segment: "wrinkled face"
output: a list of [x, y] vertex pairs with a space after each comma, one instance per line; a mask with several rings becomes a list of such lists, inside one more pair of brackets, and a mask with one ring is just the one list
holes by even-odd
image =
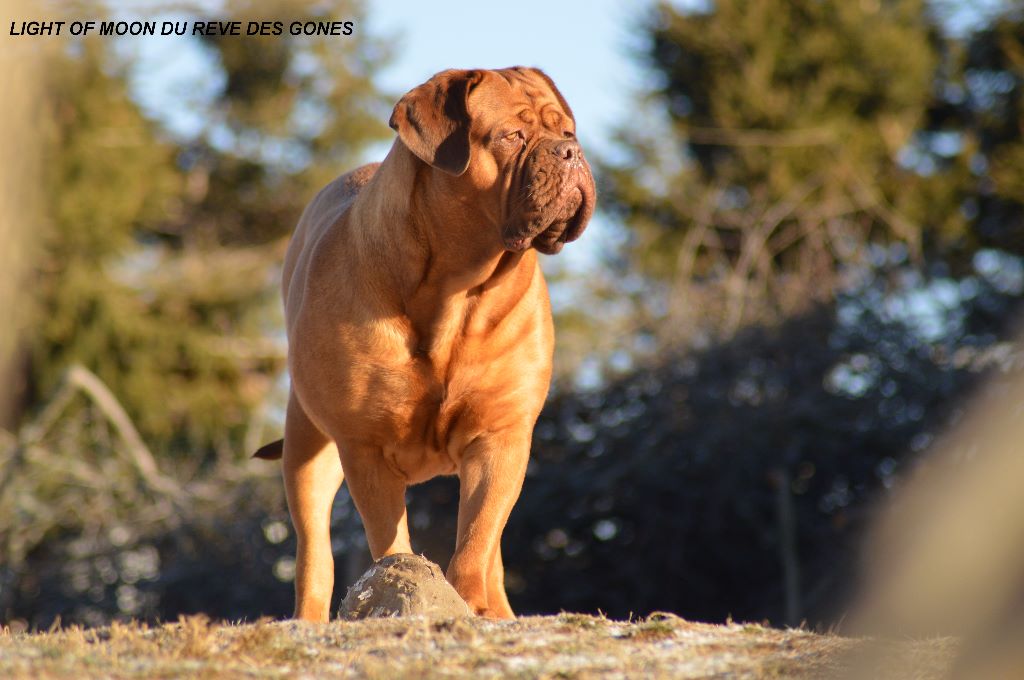
[[498, 71], [445, 71], [405, 96], [396, 107], [390, 123], [413, 153], [435, 168], [471, 187], [487, 204], [488, 221], [497, 226], [492, 236], [507, 250], [517, 252], [533, 247], [546, 254], [558, 253], [566, 243], [578, 238], [592, 215], [597, 197], [591, 171], [575, 135], [575, 121], [567, 103], [547, 76], [535, 69], [517, 67]]
[[470, 96], [470, 113], [477, 120], [473, 132], [480, 135], [479, 150], [473, 162], [486, 168], [490, 159], [496, 170], [495, 184], [498, 191], [502, 243], [507, 250], [520, 251], [533, 247], [546, 254], [558, 253], [565, 244], [579, 237], [593, 213], [596, 197], [592, 174], [575, 134], [575, 122], [567, 104], [547, 78], [533, 69], [508, 69], [494, 72]]

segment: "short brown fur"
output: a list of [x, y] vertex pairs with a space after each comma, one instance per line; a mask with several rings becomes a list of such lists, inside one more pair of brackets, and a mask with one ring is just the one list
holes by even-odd
[[446, 71], [408, 93], [396, 106], [391, 122], [400, 135], [384, 161], [346, 173], [324, 188], [303, 213], [286, 256], [283, 285], [292, 384], [283, 443], [265, 445], [256, 456], [282, 459], [287, 499], [297, 533], [296, 618], [327, 621], [334, 574], [329, 532], [331, 503], [344, 478], [362, 519], [373, 558], [411, 551], [404, 498], [406, 486], [446, 473], [460, 476], [460, 500], [456, 548], [446, 576], [476, 614], [504, 618], [514, 617], [504, 590], [500, 536], [523, 482], [533, 427], [549, 388], [554, 337], [548, 294], [535, 251], [554, 252], [579, 235], [594, 209], [594, 181], [576, 141], [573, 116], [550, 79], [535, 69]]

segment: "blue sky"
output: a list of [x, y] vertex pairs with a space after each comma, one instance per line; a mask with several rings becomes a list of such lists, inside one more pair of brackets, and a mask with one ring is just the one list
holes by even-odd
[[[611, 0], [572, 1], [522, 0], [510, 4], [459, 1], [430, 3], [403, 0], [369, 3], [369, 31], [393, 40], [395, 59], [382, 73], [378, 83], [386, 90], [400, 94], [446, 68], [501, 68], [515, 65], [538, 66], [551, 76], [574, 110], [579, 138], [585, 149], [610, 156], [614, 129], [628, 118], [633, 95], [642, 88], [645, 75], [632, 55], [638, 46], [639, 22], [652, 1], [626, 2]], [[611, 248], [614, 241], [613, 229], [602, 214], [596, 215], [584, 238], [555, 258], [544, 258], [545, 268], [551, 271], [564, 267], [574, 272], [589, 269], [599, 252]]]
[[[629, 120], [634, 94], [644, 89], [646, 75], [634, 55], [642, 45], [639, 25], [655, 0], [519, 0], [511, 4], [454, 0], [427, 2], [420, 0], [368, 0], [368, 21], [356, 28], [356, 35], [373, 35], [391, 40], [395, 60], [380, 73], [379, 85], [398, 96], [438, 71], [455, 67], [503, 67], [517, 64], [541, 67], [551, 75], [573, 107], [578, 120], [579, 135], [585, 146], [605, 155], [612, 151], [612, 130]], [[202, 106], [189, 107], [217, 84], [209, 78], [210, 68], [203, 54], [189, 37], [126, 38], [120, 46], [135, 61], [134, 91], [145, 107], [173, 130], [190, 137], [202, 127]], [[965, 30], [985, 14], [998, 8], [1006, 0], [931, 0], [954, 30]], [[114, 17], [128, 19], [140, 11], [154, 19], [153, 10], [170, 6], [161, 0], [109, 0]], [[693, 9], [705, 7], [712, 0], [674, 0], [676, 6]], [[222, 3], [215, 1], [202, 4], [209, 10]]]
[[[628, 119], [634, 94], [643, 89], [645, 75], [633, 55], [638, 47], [639, 23], [653, 1], [624, 2], [612, 0], [519, 0], [513, 5], [465, 1], [431, 2], [403, 0], [367, 3], [368, 21], [356, 27], [356, 33], [386, 38], [392, 44], [394, 59], [379, 75], [378, 86], [397, 97], [445, 68], [497, 68], [515, 65], [539, 66], [553, 78], [575, 111], [579, 136], [585, 148], [604, 155], [611, 154], [614, 128]], [[120, 46], [133, 61], [133, 90], [143, 107], [172, 131], [186, 138], [196, 134], [205, 126], [203, 101], [221, 84], [210, 77], [211, 69], [206, 56], [189, 37], [126, 38]], [[602, 215], [597, 215], [585, 238], [546, 265], [550, 267], [587, 268], [598, 251], [611, 246], [612, 230]], [[116, 18], [130, 19], [135, 10], [155, 6], [150, 2], [113, 1]], [[375, 159], [384, 156], [386, 145], [372, 151]], [[701, 0], [686, 0], [682, 5], [697, 5]]]
[[[513, 7], [461, 0], [428, 3], [403, 0], [368, 3], [368, 21], [356, 27], [356, 35], [373, 35], [390, 40], [395, 58], [380, 74], [379, 86], [398, 96], [444, 68], [465, 67], [499, 68], [514, 65], [539, 66], [551, 75], [573, 107], [577, 117], [580, 136], [584, 144], [600, 152], [609, 151], [612, 128], [628, 116], [631, 94], [642, 87], [644, 74], [630, 54], [637, 47], [637, 25], [652, 0], [625, 3], [612, 0], [572, 1], [519, 0]], [[201, 107], [190, 110], [190, 102], [202, 99], [205, 90], [218, 86], [209, 79], [210, 69], [205, 57], [189, 37], [154, 37], [124, 39], [120, 47], [134, 60], [134, 91], [145, 107], [174, 131], [190, 137], [202, 126]], [[138, 10], [160, 4], [149, 2], [112, 2], [116, 17], [128, 19]]]
[[[587, 150], [612, 157], [614, 128], [629, 123], [637, 92], [644, 91], [646, 74], [635, 55], [642, 48], [640, 24], [655, 0], [519, 0], [510, 4], [455, 0], [427, 2], [420, 0], [368, 1], [368, 21], [356, 27], [356, 35], [374, 35], [391, 41], [395, 59], [379, 73], [378, 84], [396, 97], [444, 68], [503, 67], [517, 64], [541, 67], [554, 79], [574, 109], [580, 139]], [[189, 37], [126, 38], [119, 46], [133, 61], [133, 89], [143, 108], [182, 137], [192, 137], [205, 126], [203, 102], [221, 85], [211, 74], [208, 58]], [[557, 258], [545, 262], [548, 267], [588, 268], [597, 253], [613, 246], [614, 231], [599, 212], [585, 238]], [[985, 14], [997, 8], [1006, 0], [933, 0], [953, 29], [963, 31]], [[152, 9], [169, 7], [160, 0], [110, 0], [114, 17], [128, 20], [139, 10], [154, 18]], [[691, 9], [704, 8], [711, 0], [675, 0], [675, 5]], [[383, 157], [387, 144], [373, 150], [373, 158]], [[210, 11], [220, 3], [215, 1], [203, 5]]]
[[576, 1], [522, 0], [512, 3], [452, 2], [431, 3], [404, 1], [370, 3], [370, 30], [378, 35], [395, 36], [396, 60], [381, 75], [380, 84], [390, 91], [403, 92], [444, 68], [498, 68], [515, 65], [542, 67], [555, 81], [576, 112], [580, 137], [584, 145], [607, 152], [612, 128], [627, 117], [631, 98], [623, 93], [636, 91], [642, 83], [643, 74], [628, 54], [637, 45], [637, 22], [651, 3], [608, 0]]

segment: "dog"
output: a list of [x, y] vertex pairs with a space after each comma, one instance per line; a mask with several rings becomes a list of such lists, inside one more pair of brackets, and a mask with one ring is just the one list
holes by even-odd
[[577, 139], [573, 112], [551, 79], [539, 69], [516, 67], [498, 70], [446, 70], [406, 94], [396, 103], [389, 124], [398, 134], [384, 162], [363, 166], [332, 181], [304, 210], [286, 253], [282, 286], [289, 345], [288, 362], [291, 384], [283, 439], [261, 448], [256, 457], [281, 460], [287, 500], [297, 537], [295, 618], [328, 621], [334, 574], [330, 535], [331, 504], [344, 478], [361, 519], [373, 559], [411, 551], [405, 500], [406, 487], [440, 475], [458, 475], [460, 487], [456, 547], [445, 576], [477, 616], [515, 618], [505, 592], [500, 537], [524, 481], [534, 426], [550, 386], [554, 337], [549, 297], [536, 252], [554, 254], [581, 235], [595, 209], [596, 191], [591, 170]]

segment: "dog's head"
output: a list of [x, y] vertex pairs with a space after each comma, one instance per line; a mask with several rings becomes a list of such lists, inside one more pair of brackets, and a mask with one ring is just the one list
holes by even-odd
[[484, 199], [482, 206], [496, 230], [493, 236], [509, 251], [523, 251], [531, 246], [546, 254], [558, 253], [565, 243], [578, 239], [593, 213], [597, 195], [592, 174], [576, 136], [575, 121], [571, 109], [550, 78], [538, 69], [518, 67], [499, 70], [449, 70], [440, 73], [400, 98], [389, 122], [407, 148], [435, 172], [445, 173], [444, 181], [453, 181]]

